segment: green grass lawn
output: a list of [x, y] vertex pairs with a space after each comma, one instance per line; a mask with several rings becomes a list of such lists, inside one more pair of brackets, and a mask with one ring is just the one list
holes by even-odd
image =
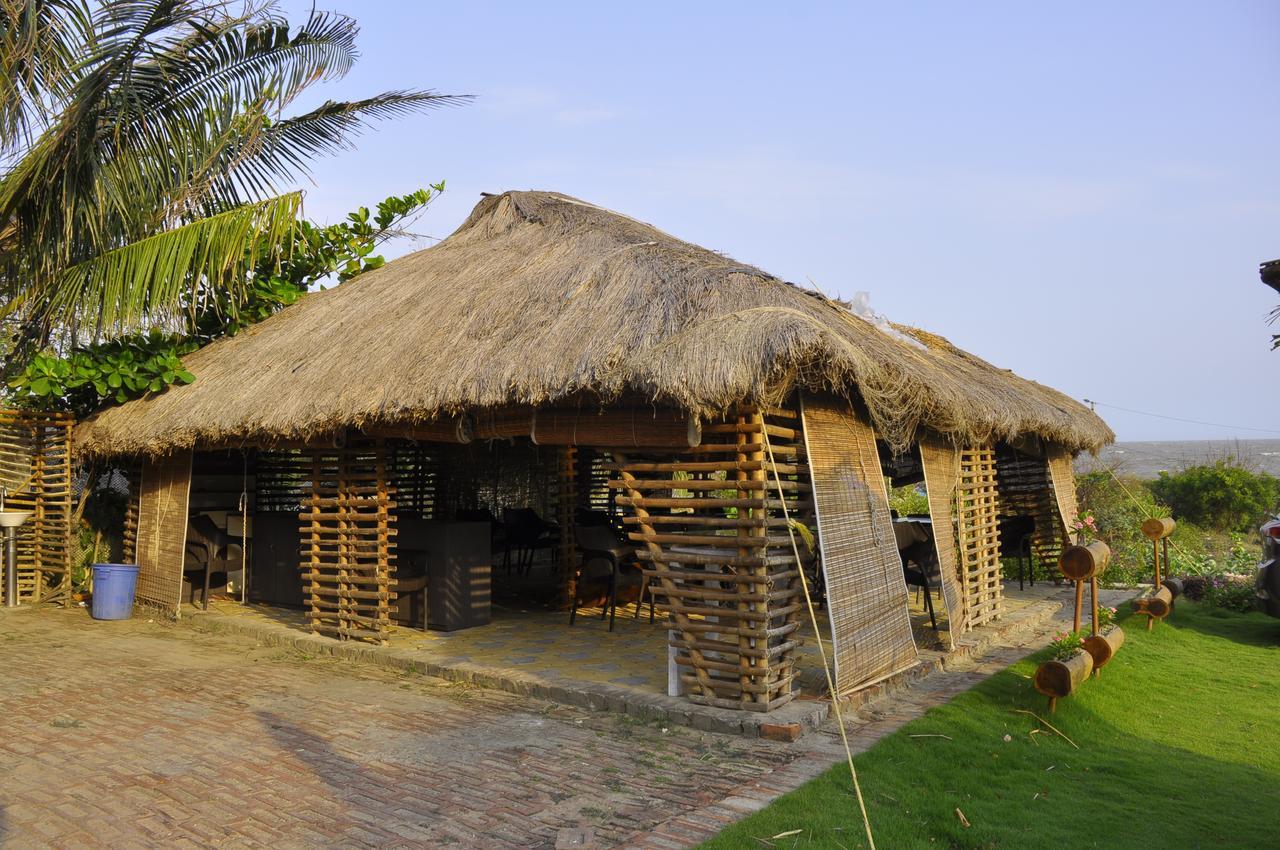
[[[1141, 616], [1123, 619], [1127, 643], [1099, 677], [1090, 680], [1048, 716], [1045, 699], [1034, 692], [1029, 676], [1047, 652], [1022, 661], [889, 736], [855, 759], [879, 850], [910, 848], [1280, 848], [1280, 619], [1223, 612], [1182, 601], [1168, 620], [1147, 633]], [[722, 833], [703, 848], [865, 848], [867, 844], [844, 763]], [[1079, 750], [1054, 734], [1028, 734], [1040, 724], [1013, 709], [1033, 710], [1077, 743]], [[972, 826], [964, 827], [956, 813], [958, 807]]]

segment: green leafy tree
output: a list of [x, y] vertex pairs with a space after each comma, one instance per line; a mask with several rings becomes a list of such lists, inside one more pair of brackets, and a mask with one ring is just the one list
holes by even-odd
[[356, 60], [356, 23], [345, 16], [313, 12], [300, 26], [293, 26], [270, 4], [248, 4], [244, 12], [211, 0], [0, 0], [0, 317], [11, 331], [7, 363], [20, 366], [51, 342], [71, 346], [153, 326], [176, 331], [208, 314], [210, 304], [242, 306], [262, 296], [261, 262], [285, 264], [297, 239], [300, 193], [279, 190], [305, 172], [308, 159], [342, 148], [367, 122], [458, 101], [429, 91], [392, 91], [359, 101], [329, 102], [302, 114], [282, 115], [305, 88], [347, 74]]
[[1151, 483], [1151, 492], [1161, 501], [1169, 505], [1175, 518], [1220, 531], [1246, 531], [1280, 505], [1280, 480], [1270, 475], [1251, 471], [1231, 457], [1208, 464], [1192, 466], [1175, 473], [1161, 472], [1158, 479]]
[[194, 310], [185, 334], [156, 330], [122, 335], [105, 342], [73, 348], [65, 357], [49, 350], [38, 354], [8, 383], [11, 404], [42, 409], [70, 409], [82, 417], [105, 404], [119, 403], [160, 391], [175, 383], [188, 384], [197, 378], [183, 366], [181, 357], [220, 337], [233, 334], [297, 301], [310, 288], [332, 278], [340, 283], [384, 264], [384, 258], [373, 251], [388, 237], [402, 232], [401, 227], [409, 218], [422, 211], [444, 187], [443, 183], [380, 202], [374, 214], [362, 206], [337, 225], [323, 226], [303, 221], [289, 232], [291, 242], [256, 257], [244, 290], [220, 290]]

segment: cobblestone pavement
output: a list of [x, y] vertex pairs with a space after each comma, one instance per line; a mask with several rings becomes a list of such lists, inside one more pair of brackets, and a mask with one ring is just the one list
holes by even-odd
[[[362, 847], [552, 848], [577, 828], [595, 832], [589, 847], [687, 847], [823, 770], [842, 756], [835, 736], [821, 732], [787, 744], [647, 724], [622, 716], [573, 708], [347, 662], [311, 657], [159, 622], [96, 623], [82, 611], [43, 609], [0, 613], [0, 847], [246, 847]], [[1016, 647], [1000, 648], [973, 668], [939, 674], [861, 712], [853, 739], [860, 749], [1016, 659], [1045, 637], [1038, 632]]]

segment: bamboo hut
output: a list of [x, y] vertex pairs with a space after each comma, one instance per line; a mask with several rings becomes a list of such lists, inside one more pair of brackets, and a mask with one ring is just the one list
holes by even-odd
[[[286, 590], [308, 611], [316, 631], [343, 639], [382, 640], [406, 582], [405, 560], [427, 521], [447, 525], [521, 499], [559, 520], [555, 556], [572, 567], [576, 518], [591, 509], [607, 512], [632, 544], [665, 613], [686, 696], [704, 704], [766, 712], [794, 698], [794, 653], [804, 600], [801, 573], [822, 581], [841, 693], [867, 685], [916, 663], [903, 571], [887, 500], [886, 479], [927, 482], [944, 613], [953, 634], [1001, 615], [1000, 521], [1009, 512], [1033, 517], [1041, 550], [1061, 544], [1074, 500], [1069, 459], [1113, 440], [1112, 431], [1091, 411], [1064, 395], [961, 351], [940, 336], [854, 312], [845, 304], [592, 204], [551, 192], [510, 192], [485, 198], [450, 238], [334, 289], [313, 293], [266, 321], [187, 357], [197, 382], [100, 412], [74, 429], [77, 454], [141, 464], [129, 521], [145, 599], [177, 610], [188, 521], [198, 502], [220, 505], [228, 524], [253, 529], [256, 566], [271, 521], [290, 528], [291, 544], [273, 549]], [[798, 521], [817, 533], [812, 552], [790, 532]], [[999, 478], [1004, 467], [1018, 470], [1015, 492], [1002, 495]], [[427, 577], [427, 598], [448, 576]], [[457, 604], [483, 607], [486, 597], [471, 596]]]

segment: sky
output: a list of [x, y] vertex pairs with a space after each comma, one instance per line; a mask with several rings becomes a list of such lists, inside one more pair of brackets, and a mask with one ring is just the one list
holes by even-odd
[[[476, 96], [468, 105], [378, 124], [347, 151], [315, 163], [304, 201], [309, 218], [334, 222], [352, 208], [445, 179], [448, 190], [413, 226], [424, 238], [387, 245], [388, 258], [429, 246], [459, 226], [483, 192], [539, 188], [563, 192], [620, 212], [798, 283], [844, 298], [866, 290], [875, 309], [896, 321], [926, 328], [999, 366], [1093, 401], [1121, 440], [1280, 438], [1280, 351], [1272, 352], [1266, 317], [1280, 296], [1259, 282], [1258, 262], [1280, 257], [1280, 37], [1280, 3], [820, 4], [709, 3], [463, 3], [320, 0], [319, 7], [353, 15], [361, 24], [361, 60], [345, 79], [314, 88], [297, 107], [391, 89], [422, 88]], [[286, 0], [280, 8], [300, 20], [312, 3]], [[1139, 415], [1116, 407], [1217, 424], [1203, 425]]]

